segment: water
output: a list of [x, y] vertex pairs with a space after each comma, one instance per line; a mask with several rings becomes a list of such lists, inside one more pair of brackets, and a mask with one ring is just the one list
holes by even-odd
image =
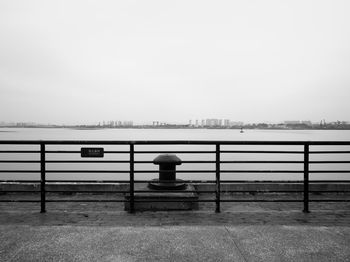
[[[218, 129], [80, 129], [51, 128], [0, 128], [0, 140], [234, 140], [295, 141], [350, 141], [350, 130], [246, 130], [241, 134], [240, 130]], [[128, 163], [97, 164], [73, 163], [48, 163], [46, 166], [47, 170], [123, 170], [127, 171], [129, 167]], [[254, 160], [288, 160], [303, 161], [303, 155], [275, 154], [222, 154], [221, 160], [233, 160], [237, 161]], [[303, 164], [221, 164], [221, 170], [303, 170]], [[278, 180], [282, 179], [295, 180], [303, 179], [301, 174], [268, 173], [264, 174], [244, 173], [222, 173], [222, 179], [235, 179]], [[69, 173], [65, 174], [57, 173], [47, 173], [47, 179], [70, 179], [74, 180], [85, 179], [128, 179], [128, 174], [103, 174], [97, 173]], [[136, 145], [134, 150], [204, 150], [213, 151], [215, 146], [179, 145], [154, 146]], [[252, 146], [237, 145], [233, 146], [222, 146], [222, 150], [303, 150], [303, 146]], [[350, 164], [312, 164], [309, 170], [350, 170]], [[0, 163], [0, 170], [22, 170], [26, 169], [39, 170], [39, 164], [22, 164]], [[40, 174], [6, 173], [0, 173], [0, 179], [39, 179]], [[214, 173], [179, 173], [177, 177], [185, 179], [196, 179], [203, 180], [216, 178]], [[178, 167], [178, 170], [215, 170], [215, 164], [198, 164], [186, 163]], [[339, 160], [348, 161], [350, 155], [342, 154], [328, 154], [326, 155], [310, 155], [310, 160]], [[39, 154], [0, 154], [0, 159], [39, 160]], [[215, 160], [215, 154], [177, 154], [183, 160]], [[350, 179], [350, 174], [328, 173], [326, 174], [311, 174], [311, 179]], [[81, 160], [80, 154], [47, 154], [47, 160]], [[312, 146], [309, 150], [350, 150], [350, 146]], [[129, 160], [129, 154], [106, 154], [103, 160]], [[46, 150], [80, 150], [81, 146], [67, 145], [69, 146], [47, 146]], [[0, 145], [0, 150], [11, 149], [38, 150], [38, 146], [16, 146]], [[136, 154], [134, 160], [151, 161], [159, 154]], [[152, 170], [156, 171], [158, 167], [151, 164], [136, 164], [135, 170]], [[106, 150], [129, 150], [128, 146], [123, 145], [103, 146]], [[136, 179], [148, 179], [157, 177], [157, 174], [136, 173]]]
[[247, 130], [243, 133], [240, 133], [239, 130], [225, 129], [80, 129], [58, 128], [0, 128], [0, 140], [8, 140], [12, 139], [17, 140], [93, 140], [266, 140], [294, 141], [299, 140], [324, 141], [328, 140], [335, 141], [350, 141], [350, 130]]

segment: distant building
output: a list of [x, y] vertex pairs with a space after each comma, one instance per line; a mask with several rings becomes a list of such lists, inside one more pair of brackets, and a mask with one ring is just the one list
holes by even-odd
[[301, 121], [301, 124], [308, 125], [306, 126], [311, 126], [312, 124], [312, 122], [310, 121]]
[[219, 126], [219, 120], [217, 119], [206, 119], [206, 126], [210, 127]]
[[296, 120], [292, 121], [284, 121], [284, 124], [287, 125], [304, 125], [311, 126], [312, 124], [312, 122], [310, 121], [305, 121]]
[[299, 120], [294, 120], [296, 121], [284, 121], [284, 124], [289, 125], [297, 125], [301, 123]]
[[133, 121], [124, 121], [123, 124], [123, 126], [133, 126]]
[[244, 123], [240, 121], [231, 121], [230, 124], [230, 126], [235, 126], [238, 127], [236, 126], [240, 127], [244, 125]]

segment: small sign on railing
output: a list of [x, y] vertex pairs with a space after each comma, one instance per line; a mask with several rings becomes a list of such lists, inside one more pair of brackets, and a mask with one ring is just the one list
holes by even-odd
[[81, 148], [81, 157], [104, 157], [104, 148]]

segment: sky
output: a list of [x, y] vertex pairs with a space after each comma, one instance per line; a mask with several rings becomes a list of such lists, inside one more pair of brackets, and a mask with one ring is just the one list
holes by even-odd
[[174, 123], [188, 123], [188, 119], [222, 118], [246, 122], [277, 122], [286, 120], [337, 121], [350, 121], [350, 0], [244, 0], [211, 1], [203, 0], [186, 0], [166, 1], [162, 0], [116, 1], [61, 0], [57, 1], [0, 0], [0, 121], [69, 124], [95, 123], [111, 120], [132, 120], [136, 123], [159, 121]]

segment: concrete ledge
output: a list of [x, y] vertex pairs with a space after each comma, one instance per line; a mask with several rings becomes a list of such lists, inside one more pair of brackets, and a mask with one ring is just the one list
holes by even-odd
[[[129, 185], [126, 180], [126, 183], [46, 183], [46, 190], [67, 191], [94, 191], [97, 193], [102, 193], [105, 191], [129, 191]], [[221, 184], [221, 190], [224, 194], [225, 191], [246, 191], [250, 192], [257, 191], [303, 191], [303, 184], [290, 182], [286, 183], [256, 183], [252, 182], [246, 183], [233, 183], [227, 184], [225, 183]], [[0, 193], [3, 191], [40, 191], [40, 182], [36, 183], [26, 183], [4, 182], [0, 183]], [[346, 183], [310, 183], [310, 191], [350, 191], [350, 181]], [[215, 184], [194, 183], [193, 185], [197, 191], [215, 191]], [[118, 194], [123, 195], [123, 192]]]
[[[129, 191], [129, 185], [125, 183], [126, 184], [114, 183], [46, 183], [45, 187], [47, 191], [75, 191], [79, 193], [79, 191], [83, 192], [84, 191], [94, 191], [97, 193], [104, 193], [104, 191]], [[40, 191], [40, 182], [36, 183], [0, 183], [0, 195], [2, 191]], [[122, 195], [125, 193], [120, 193], [118, 194]]]
[[[252, 191], [250, 192], [257, 191], [303, 191], [304, 187], [303, 183], [295, 183], [291, 182], [285, 183], [268, 183], [270, 182], [262, 183], [261, 182], [257, 183], [252, 182], [246, 183], [234, 183], [227, 184], [229, 183], [222, 183], [220, 186], [222, 192], [229, 191]], [[310, 182], [309, 187], [309, 191], [350, 191], [350, 180], [349, 183], [314, 183]], [[196, 184], [195, 186], [198, 191], [204, 191], [209, 190], [215, 191], [215, 184]]]

